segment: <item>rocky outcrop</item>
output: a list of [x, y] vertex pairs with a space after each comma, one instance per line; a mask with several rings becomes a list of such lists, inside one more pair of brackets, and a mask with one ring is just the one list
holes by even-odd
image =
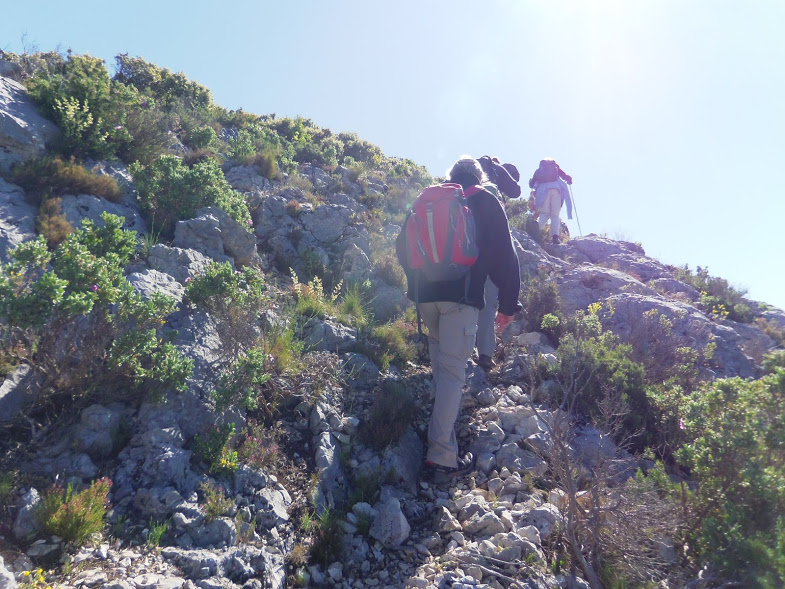
[[59, 131], [55, 125], [41, 116], [35, 106], [29, 98], [25, 89], [21, 84], [5, 77], [0, 76], [0, 172], [8, 171], [14, 164], [42, 155], [46, 152], [47, 144], [52, 143], [59, 135]]
[[197, 211], [193, 219], [177, 222], [175, 229], [175, 237], [172, 246], [184, 249], [193, 249], [214, 260], [221, 261], [230, 258], [239, 266], [258, 266], [261, 261], [256, 250], [256, 240], [253, 233], [249, 232], [222, 210], [217, 207], [207, 207]]

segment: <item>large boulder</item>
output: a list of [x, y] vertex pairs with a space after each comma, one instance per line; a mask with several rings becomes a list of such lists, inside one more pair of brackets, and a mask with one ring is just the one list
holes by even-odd
[[[211, 262], [210, 258], [195, 250], [172, 247], [161, 244], [157, 244], [150, 249], [147, 262], [152, 269], [170, 275], [181, 284], [185, 284], [187, 280], [204, 271]], [[232, 262], [230, 258], [224, 256], [223, 260]]]
[[104, 224], [101, 214], [106, 212], [123, 218], [123, 228], [127, 230], [134, 230], [141, 234], [146, 233], [146, 225], [136, 207], [132, 207], [125, 204], [111, 202], [105, 199], [91, 195], [84, 194], [82, 195], [64, 195], [61, 199], [61, 209], [67, 221], [75, 228], [81, 227], [82, 221], [87, 218], [101, 228]]
[[29, 98], [24, 86], [8, 78], [0, 76], [0, 172], [8, 171], [14, 164], [42, 155], [46, 152], [46, 146], [57, 138], [59, 131], [55, 125], [40, 115], [36, 107]]
[[221, 209], [217, 207], [208, 207], [197, 210], [195, 218], [185, 221], [179, 221], [175, 228], [175, 237], [172, 245], [177, 247], [193, 249], [209, 257], [219, 260], [228, 256], [232, 258], [237, 265], [244, 266], [251, 265], [258, 266], [261, 261], [256, 250], [256, 239], [253, 233], [248, 231]]

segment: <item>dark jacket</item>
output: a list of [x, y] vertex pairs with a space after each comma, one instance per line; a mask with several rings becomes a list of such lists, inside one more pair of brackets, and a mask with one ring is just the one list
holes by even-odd
[[483, 170], [491, 183], [495, 184], [506, 197], [512, 199], [520, 197], [521, 193], [521, 189], [517, 181], [512, 175], [510, 171], [511, 169], [517, 172], [517, 168], [511, 164], [500, 164], [496, 162], [489, 156], [484, 156], [478, 159]]
[[508, 222], [503, 208], [494, 192], [495, 186], [487, 186], [467, 199], [467, 206], [472, 212], [476, 227], [476, 237], [479, 253], [478, 259], [471, 268], [467, 278], [462, 278], [455, 281], [429, 282], [416, 271], [409, 270], [404, 262], [406, 257], [405, 225], [396, 239], [396, 251], [398, 259], [406, 274], [408, 286], [407, 295], [411, 301], [428, 302], [446, 301], [462, 303], [481, 309], [485, 306], [484, 287], [488, 275], [499, 288], [499, 312], [506, 315], [513, 315], [522, 308], [518, 300], [520, 288], [520, 274], [517, 256], [513, 247]]
[[[540, 169], [539, 167], [535, 171], [532, 177], [529, 181], [529, 188], [534, 189], [536, 183], [544, 181], [539, 177]], [[557, 169], [558, 173], [558, 177], [562, 178], [568, 185], [572, 185], [572, 178], [567, 174], [556, 164]]]

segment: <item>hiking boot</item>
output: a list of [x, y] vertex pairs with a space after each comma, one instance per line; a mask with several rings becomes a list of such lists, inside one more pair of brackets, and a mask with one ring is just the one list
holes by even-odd
[[478, 357], [477, 363], [481, 368], [487, 372], [491, 370], [495, 365], [495, 363], [490, 355], [480, 354]]
[[560, 244], [559, 236], [555, 235], [553, 235], [552, 238], [552, 242], [555, 246], [556, 245]]
[[457, 467], [447, 467], [433, 462], [428, 459], [425, 463], [426, 479], [436, 484], [448, 483], [456, 477], [470, 472], [474, 466], [474, 458], [472, 453], [468, 452], [462, 457], [457, 457]]

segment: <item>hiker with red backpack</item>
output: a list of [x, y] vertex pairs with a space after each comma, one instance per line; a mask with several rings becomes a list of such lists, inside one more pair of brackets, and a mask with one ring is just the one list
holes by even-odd
[[572, 202], [570, 195], [569, 187], [572, 183], [572, 178], [562, 170], [552, 158], [546, 158], [540, 161], [539, 166], [529, 181], [529, 187], [534, 190], [534, 208], [539, 217], [539, 227], [542, 231], [550, 220], [550, 231], [553, 244], [558, 244], [561, 227], [560, 212], [562, 205], [566, 203], [568, 219], [572, 219]]
[[434, 479], [448, 478], [473, 467], [473, 458], [470, 453], [460, 457], [455, 431], [455, 423], [459, 412], [467, 362], [474, 348], [479, 311], [485, 306], [484, 287], [488, 276], [499, 286], [499, 313], [496, 323], [503, 328], [521, 307], [518, 301], [520, 278], [517, 256], [514, 250], [504, 209], [489, 185], [482, 186], [486, 176], [475, 158], [465, 157], [458, 160], [448, 173], [448, 183], [426, 188], [415, 201], [396, 242], [396, 253], [407, 277], [407, 297], [417, 304], [418, 311], [428, 330], [428, 340], [434, 387], [434, 403], [428, 433], [427, 467]]

